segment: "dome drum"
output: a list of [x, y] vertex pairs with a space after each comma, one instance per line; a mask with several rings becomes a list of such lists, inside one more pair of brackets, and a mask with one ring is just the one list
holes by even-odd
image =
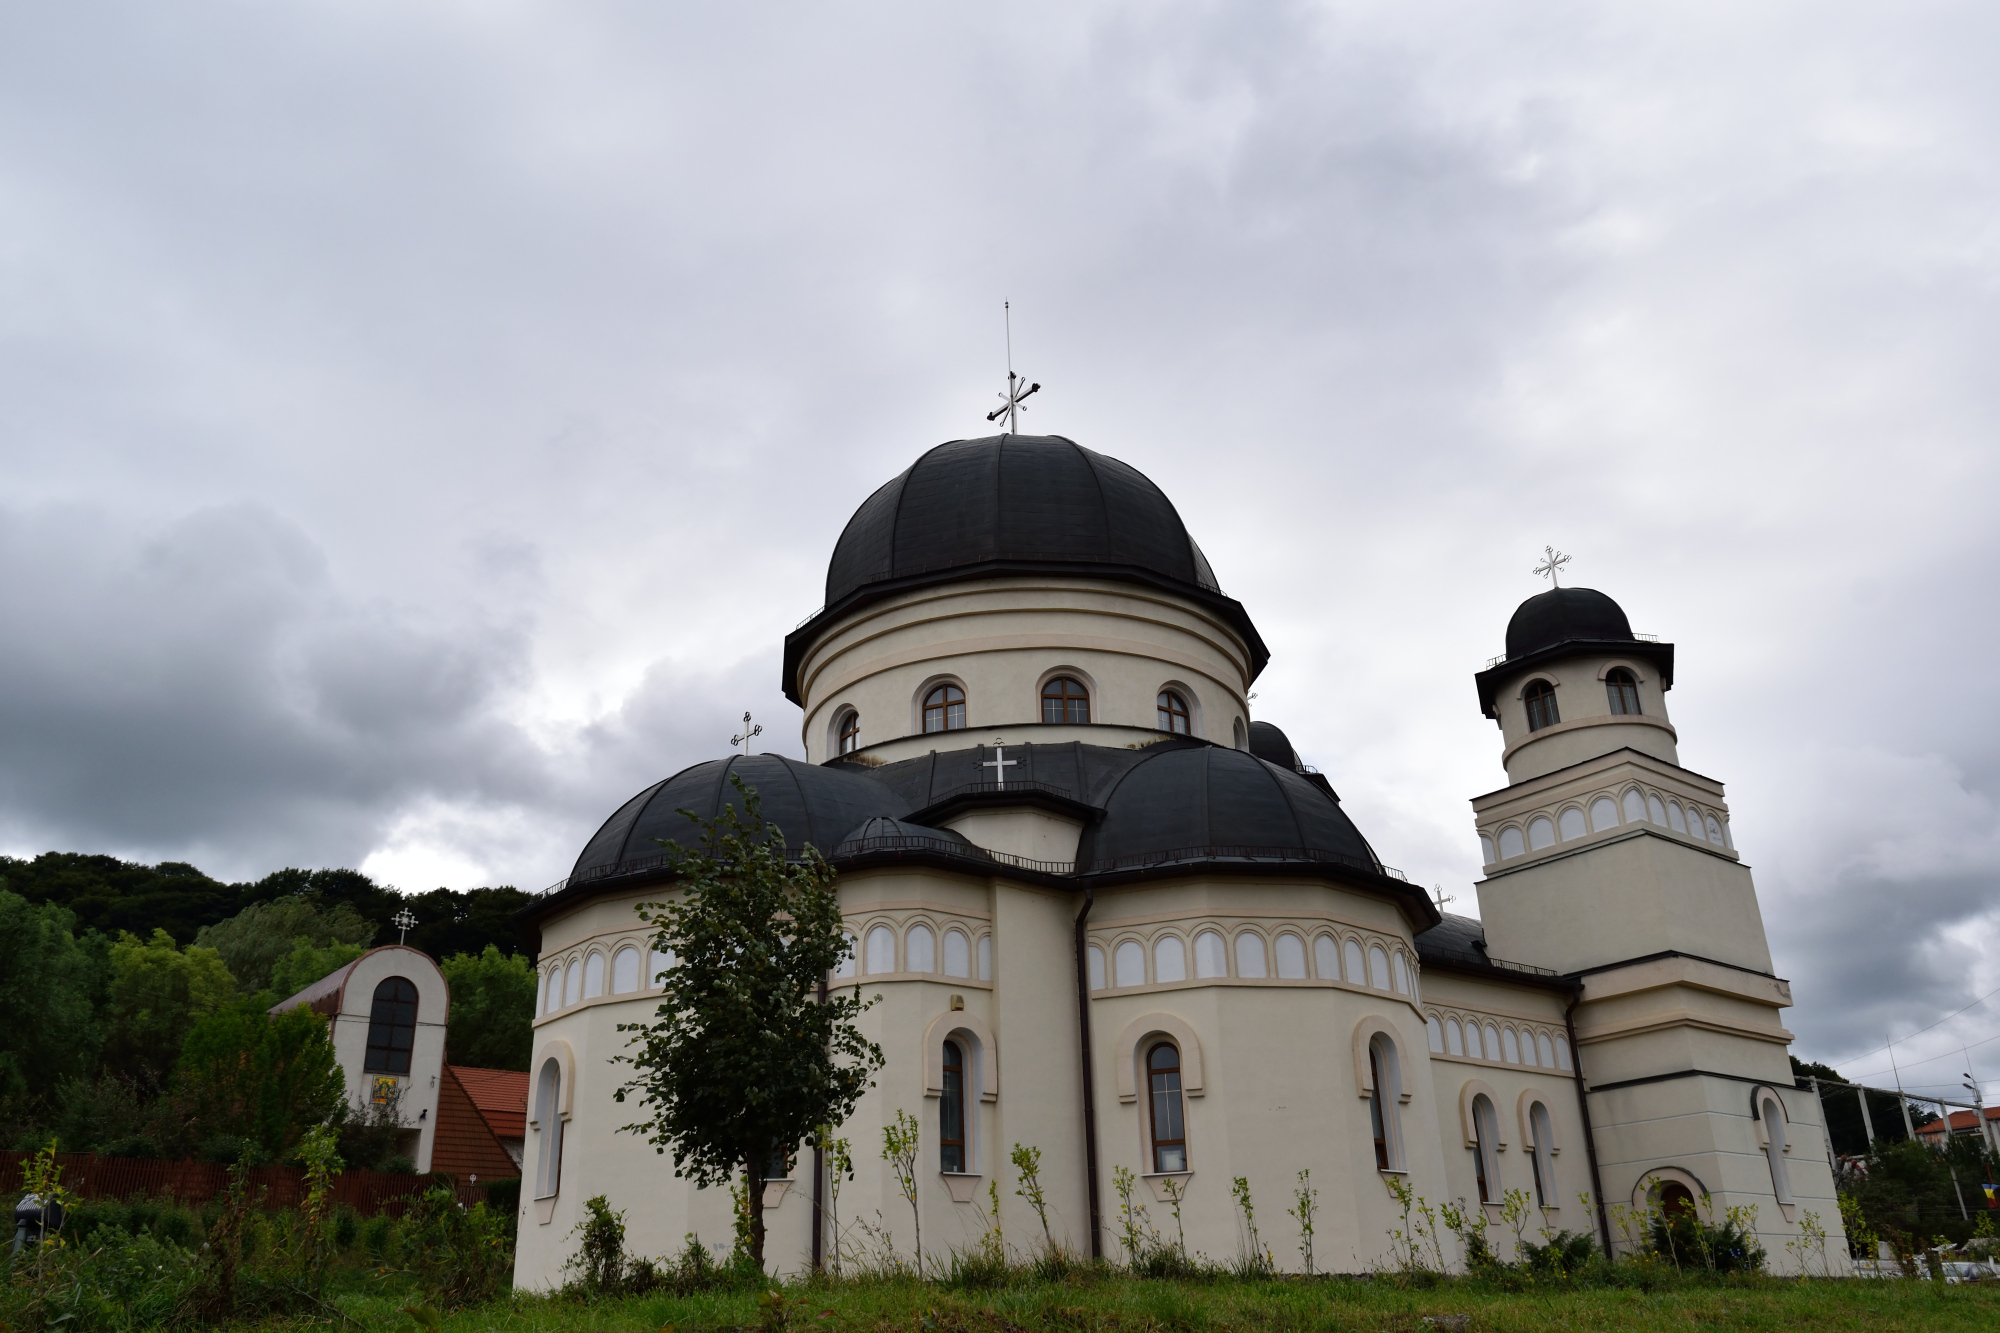
[[1674, 645], [1635, 635], [1622, 608], [1609, 596], [1588, 588], [1555, 588], [1524, 601], [1511, 618], [1506, 633], [1506, 656], [1474, 675], [1482, 716], [1497, 718], [1497, 699], [1503, 687], [1523, 674], [1563, 658], [1607, 653], [1650, 663], [1659, 671], [1661, 691], [1672, 689]]

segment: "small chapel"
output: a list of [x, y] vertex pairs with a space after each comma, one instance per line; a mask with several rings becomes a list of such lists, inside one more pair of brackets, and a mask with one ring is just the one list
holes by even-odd
[[801, 710], [804, 758], [744, 754], [694, 765], [634, 795], [587, 841], [570, 875], [521, 914], [540, 956], [515, 1282], [525, 1289], [555, 1285], [591, 1196], [624, 1211], [633, 1253], [671, 1253], [689, 1232], [725, 1249], [733, 1230], [729, 1192], [695, 1189], [627, 1125], [620, 1025], [651, 1021], [664, 968], [636, 905], [671, 893], [675, 868], [660, 846], [732, 799], [732, 774], [754, 787], [791, 848], [816, 847], [833, 863], [852, 950], [830, 982], [882, 998], [861, 1020], [889, 1061], [841, 1134], [854, 1144], [854, 1178], [839, 1181], [835, 1224], [826, 1164], [808, 1142], [766, 1188], [767, 1256], [784, 1273], [823, 1263], [863, 1220], [910, 1254], [910, 1211], [877, 1147], [899, 1111], [921, 1122], [920, 1208], [927, 1256], [976, 1244], [994, 1221], [1022, 1249], [1042, 1235], [1009, 1158], [1015, 1144], [1039, 1148], [1054, 1238], [1078, 1255], [1117, 1258], [1121, 1177], [1160, 1228], [1177, 1194], [1188, 1248], [1228, 1262], [1245, 1242], [1231, 1183], [1246, 1179], [1278, 1268], [1302, 1267], [1285, 1209], [1303, 1170], [1320, 1193], [1315, 1250], [1320, 1271], [1363, 1271], [1389, 1262], [1401, 1191], [1498, 1215], [1509, 1195], [1530, 1202], [1531, 1229], [1582, 1232], [1619, 1247], [1618, 1209], [1754, 1210], [1754, 1227], [1777, 1272], [1795, 1265], [1800, 1228], [1823, 1227], [1836, 1268], [1846, 1254], [1819, 1109], [1789, 1071], [1788, 983], [1775, 974], [1750, 873], [1735, 845], [1722, 782], [1682, 766], [1669, 709], [1675, 646], [1634, 632], [1618, 603], [1598, 590], [1555, 587], [1520, 604], [1467, 702], [1497, 728], [1503, 783], [1469, 801], [1483, 864], [1476, 918], [1447, 914], [1377, 853], [1334, 789], [1249, 702], [1270, 651], [1245, 606], [1228, 596], [1167, 495], [1132, 466], [1061, 437], [1006, 434], [937, 445], [861, 502], [832, 551], [822, 608], [785, 639], [782, 689]]

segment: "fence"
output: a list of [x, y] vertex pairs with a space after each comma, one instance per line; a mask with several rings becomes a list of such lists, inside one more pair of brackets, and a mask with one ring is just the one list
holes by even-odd
[[[205, 1203], [227, 1190], [229, 1167], [191, 1160], [168, 1161], [106, 1157], [91, 1153], [58, 1153], [63, 1185], [82, 1198], [123, 1200], [134, 1196], [167, 1197], [189, 1203]], [[439, 1177], [358, 1170], [340, 1173], [334, 1180], [331, 1198], [336, 1205], [345, 1204], [363, 1215], [400, 1214], [409, 1198], [433, 1186]], [[248, 1170], [249, 1185], [267, 1211], [298, 1208], [305, 1196], [304, 1171], [295, 1167], [265, 1166]], [[22, 1165], [32, 1154], [19, 1151], [0, 1151], [0, 1194], [20, 1191], [23, 1179]], [[459, 1182], [454, 1185], [459, 1201], [468, 1206], [486, 1199], [487, 1186]]]

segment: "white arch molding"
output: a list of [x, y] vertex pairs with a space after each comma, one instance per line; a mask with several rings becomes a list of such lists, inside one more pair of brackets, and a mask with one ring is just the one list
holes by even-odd
[[978, 1065], [978, 1101], [995, 1102], [998, 1096], [997, 1041], [989, 1024], [981, 1017], [968, 1011], [948, 1011], [934, 1017], [925, 1030], [923, 1063], [926, 1097], [941, 1097], [943, 1090], [942, 1044], [954, 1033], [962, 1031], [970, 1038]]
[[[1517, 1117], [1521, 1133], [1521, 1144], [1533, 1146], [1535, 1139], [1531, 1118], [1532, 1106], [1538, 1102], [1552, 1108], [1556, 1104], [1553, 1098], [1538, 1087], [1532, 1084], [1520, 1093], [1517, 1102]], [[1556, 1118], [1551, 1108], [1549, 1118], [1549, 1141], [1545, 1146], [1551, 1157], [1558, 1155], [1561, 1150]]]
[[[559, 1180], [561, 1141], [566, 1136], [562, 1126], [573, 1118], [576, 1062], [573, 1050], [567, 1041], [555, 1037], [540, 1044], [531, 1063], [531, 1079], [527, 1126], [536, 1136], [534, 1147], [537, 1197], [533, 1200], [538, 1224], [548, 1225], [552, 1220], [560, 1186]], [[546, 1111], [539, 1094], [542, 1071], [551, 1060], [557, 1067], [558, 1083], [553, 1120], [545, 1125], [542, 1118]], [[558, 1156], [553, 1166], [544, 1157], [544, 1146], [553, 1143]], [[555, 1186], [545, 1194], [540, 1192], [546, 1183]]]
[[[1393, 1049], [1399, 1064], [1406, 1044], [1399, 1029], [1387, 1018], [1378, 1014], [1372, 1014], [1361, 1019], [1354, 1029], [1352, 1040], [1358, 1098], [1366, 1099], [1374, 1093], [1369, 1057], [1369, 1042], [1378, 1034], [1386, 1037]], [[1399, 1104], [1408, 1104], [1412, 1097], [1408, 1078], [1401, 1078]]]
[[1131, 1021], [1122, 1032], [1114, 1049], [1118, 1093], [1121, 1103], [1134, 1103], [1137, 1099], [1137, 1066], [1141, 1044], [1155, 1037], [1164, 1037], [1174, 1042], [1180, 1051], [1182, 1091], [1186, 1097], [1200, 1097], [1204, 1091], [1203, 1065], [1200, 1041], [1191, 1026], [1179, 1017], [1164, 1013], [1153, 1013], [1141, 1016]]
[[1507, 1145], [1505, 1125], [1497, 1110], [1503, 1103], [1501, 1096], [1490, 1084], [1480, 1079], [1469, 1079], [1462, 1086], [1459, 1099], [1462, 1138], [1468, 1148], [1477, 1147], [1477, 1134], [1473, 1111], [1474, 1098], [1484, 1095], [1494, 1108], [1496, 1141], [1494, 1145], [1496, 1152], [1505, 1152]]

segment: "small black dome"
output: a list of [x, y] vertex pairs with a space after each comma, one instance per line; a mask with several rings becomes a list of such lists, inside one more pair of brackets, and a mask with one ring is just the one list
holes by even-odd
[[831, 858], [858, 855], [873, 850], [932, 850], [958, 855], [981, 855], [967, 839], [954, 830], [935, 828], [885, 816], [874, 816], [853, 829], [828, 854]]
[[1078, 854], [1079, 870], [1104, 870], [1188, 860], [1238, 859], [1329, 861], [1379, 873], [1381, 864], [1336, 800], [1299, 774], [1246, 753], [1213, 745], [1163, 750], [1135, 764], [1103, 800], [1104, 818], [1085, 832]]
[[1249, 724], [1247, 743], [1249, 752], [1259, 759], [1292, 771], [1300, 771], [1301, 765], [1295, 750], [1285, 733], [1273, 723], [1259, 721]]
[[835, 547], [828, 569], [825, 596], [829, 606], [867, 585], [996, 561], [1098, 564], [1136, 568], [1216, 594], [1221, 588], [1166, 495], [1133, 467], [1059, 437], [1004, 435], [938, 445], [869, 497], [854, 514]]
[[1584, 588], [1556, 588], [1523, 601], [1510, 620], [1506, 635], [1507, 659], [1516, 659], [1571, 640], [1635, 642], [1626, 614], [1612, 598], [1595, 590]]
[[700, 763], [644, 790], [616, 811], [589, 841], [576, 862], [571, 879], [597, 878], [658, 866], [665, 858], [659, 838], [691, 846], [699, 835], [695, 824], [677, 812], [684, 809], [705, 820], [736, 801], [730, 775], [734, 774], [759, 793], [764, 818], [782, 829], [789, 849], [796, 852], [809, 842], [825, 853], [873, 815], [906, 815], [910, 807], [882, 784], [851, 770], [811, 765], [779, 755], [766, 754]]

